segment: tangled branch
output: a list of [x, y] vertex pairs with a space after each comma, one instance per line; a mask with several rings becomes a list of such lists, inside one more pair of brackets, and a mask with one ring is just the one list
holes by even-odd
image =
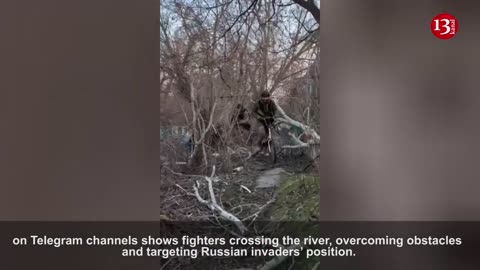
[[212, 179], [215, 173], [215, 166], [213, 166], [212, 173], [210, 177], [204, 177], [208, 184], [208, 188], [210, 197], [210, 201], [207, 200], [201, 197], [199, 190], [200, 185], [197, 180], [197, 184], [193, 186], [194, 193], [199, 202], [209, 207], [213, 211], [217, 211], [221, 218], [222, 218], [235, 224], [242, 234], [248, 230], [241, 220], [234, 215], [224, 209], [218, 205], [214, 192], [213, 188]]

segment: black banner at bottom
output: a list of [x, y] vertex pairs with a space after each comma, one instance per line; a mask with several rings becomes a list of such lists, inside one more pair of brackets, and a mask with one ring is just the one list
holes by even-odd
[[477, 254], [480, 246], [480, 222], [258, 222], [242, 224], [187, 222], [0, 222], [0, 235], [1, 269], [163, 269], [216, 269], [220, 270], [253, 269], [388, 269], [480, 269], [480, 258]]

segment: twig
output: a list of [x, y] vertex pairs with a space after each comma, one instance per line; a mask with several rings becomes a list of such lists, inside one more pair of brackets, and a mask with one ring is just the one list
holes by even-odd
[[172, 259], [174, 257], [170, 257], [165, 263], [165, 265], [164, 263], [160, 269], [161, 270], [165, 269], [165, 268], [169, 263]]
[[292, 133], [288, 133], [292, 139], [293, 139], [296, 144], [297, 145], [285, 145], [281, 147], [285, 149], [290, 149], [303, 148], [310, 147], [310, 144], [303, 142], [294, 135]]
[[213, 123], [213, 118], [216, 106], [217, 106], [217, 102], [215, 100], [214, 103], [210, 113], [209, 121], [207, 127], [205, 128], [203, 133], [197, 143], [203, 142], [204, 139], [206, 135], [212, 127]]
[[214, 192], [213, 188], [212, 179], [209, 177], [205, 177], [205, 179], [206, 179], [208, 183], [208, 187], [210, 196], [211, 202], [213, 205], [218, 205]]
[[178, 184], [174, 185], [176, 186], [182, 190], [186, 193], [191, 196], [195, 196], [196, 195], [188, 191], [184, 188], [182, 187]]
[[306, 165], [301, 172], [304, 172], [316, 162], [314, 161], [320, 157], [320, 155], [317, 155], [316, 157], [309, 162], [310, 163]]
[[247, 191], [247, 192], [252, 193], [252, 191], [243, 185], [241, 185], [239, 186]]
[[275, 202], [276, 198], [274, 197], [265, 204], [259, 208], [259, 210], [253, 214], [241, 220], [244, 221], [254, 218], [250, 224], [252, 224], [265, 209], [274, 202]]
[[216, 168], [216, 167], [214, 164], [212, 167], [212, 172], [210, 177], [213, 178], [215, 174]]
[[242, 238], [243, 236], [240, 235], [231, 230], [222, 224], [219, 220], [217, 216], [214, 216], [215, 220], [217, 221], [216, 223], [214, 222], [210, 219], [209, 219], [211, 223], [221, 227], [227, 232], [232, 235], [238, 238]]
[[253, 203], [246, 203], [248, 204], [244, 204], [233, 207], [228, 210], [231, 211], [231, 212], [236, 209], [238, 208], [242, 208], [248, 206], [255, 206], [256, 208], [260, 208], [257, 204]]
[[199, 187], [199, 185], [197, 181], [197, 186], [195, 184], [193, 187], [195, 194], [195, 195], [200, 203], [204, 204], [210, 207], [211, 208], [212, 208], [211, 204], [206, 200], [201, 197], [200, 195], [197, 187], [198, 185]]
[[293, 2], [294, 2], [301, 6], [309, 12], [314, 18], [317, 22], [319, 25], [320, 23], [320, 8], [315, 5], [314, 0], [293, 0]]
[[162, 167], [164, 168], [171, 172], [172, 174], [184, 177], [196, 177], [203, 178], [206, 176], [200, 175], [198, 175], [184, 174], [176, 172], [169, 168], [170, 167], [164, 166], [166, 167]]
[[295, 256], [292, 256], [292, 262], [290, 266], [287, 270], [291, 270], [295, 264]]
[[[273, 269], [280, 264], [289, 257], [287, 256], [278, 256], [269, 261], [257, 270], [269, 270]], [[287, 247], [285, 248], [289, 250], [301, 248], [301, 246], [299, 245], [292, 245], [294, 246]]]
[[202, 198], [199, 193], [198, 187], [201, 185], [197, 182], [193, 187], [195, 195], [200, 203], [204, 204], [209, 207], [213, 211], [217, 211], [222, 218], [229, 221], [233, 222], [237, 227], [240, 231], [242, 233], [246, 232], [247, 230], [246, 226], [242, 223], [243, 222], [234, 215], [220, 207], [217, 202], [215, 196], [213, 189], [212, 178], [215, 172], [215, 165], [212, 171], [211, 177], [204, 177], [208, 183], [208, 187], [210, 196], [210, 202]]
[[314, 141], [317, 143], [321, 142], [320, 141], [320, 137], [317, 132], [310, 127], [289, 117], [285, 112], [281, 106], [279, 106], [277, 102], [274, 101], [276, 106], [279, 113], [283, 118], [277, 118], [278, 121], [284, 123], [294, 126], [298, 127], [304, 131], [309, 131], [313, 137]]
[[245, 14], [250, 13], [250, 11], [258, 2], [258, 0], [254, 0], [247, 8], [247, 9], [240, 13], [235, 20], [232, 25], [229, 26], [223, 34], [224, 35], [221, 35], [219, 39], [220, 39], [226, 36], [226, 35], [236, 24]]

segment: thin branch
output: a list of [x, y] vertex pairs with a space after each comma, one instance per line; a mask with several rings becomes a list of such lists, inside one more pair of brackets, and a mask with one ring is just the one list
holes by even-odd
[[317, 22], [319, 25], [320, 23], [320, 8], [316, 6], [314, 0], [291, 0], [302, 7], [308, 11], [314, 18]]
[[279, 113], [284, 118], [278, 118], [279, 121], [290, 125], [295, 126], [303, 130], [304, 131], [309, 131], [317, 143], [320, 142], [320, 137], [317, 132], [310, 127], [289, 117], [285, 112], [282, 107], [278, 105], [278, 103], [274, 101], [276, 105], [277, 109]]
[[170, 168], [166, 166], [162, 167], [164, 168], [171, 172], [172, 174], [184, 177], [196, 177], [203, 178], [206, 176], [201, 175], [197, 175], [185, 174], [179, 173], [174, 171]]
[[187, 194], [187, 195], [192, 196], [196, 196], [196, 195], [188, 191], [184, 188], [178, 184], [174, 185], [176, 186]]
[[232, 0], [227, 2], [222, 4], [218, 4], [214, 6], [207, 6], [205, 7], [199, 6], [199, 8], [203, 8], [208, 10], [212, 9], [216, 9], [220, 7], [224, 7], [229, 5], [234, 1]]
[[[260, 268], [258, 269], [261, 270], [270, 270], [275, 268], [276, 267], [288, 258], [290, 258], [287, 256], [278, 256], [269, 261]], [[284, 249], [290, 250], [302, 248], [301, 247], [300, 245], [294, 245], [292, 246], [287, 247]]]
[[251, 215], [243, 219], [242, 220], [242, 221], [246, 221], [251, 219], [253, 218], [252, 222], [251, 223], [256, 220], [261, 213], [270, 205], [275, 202], [276, 198], [274, 196], [272, 199], [267, 202], [267, 203], [260, 207], [258, 211]]
[[213, 192], [213, 186], [212, 181], [210, 177], [205, 177], [205, 178], [208, 183], [208, 185], [210, 196], [211, 201], [210, 202], [204, 199], [200, 196], [198, 188], [200, 186], [198, 182], [193, 187], [195, 194], [195, 195], [200, 203], [204, 204], [209, 207], [212, 211], [217, 211], [222, 218], [231, 222], [235, 224], [240, 231], [241, 233], [245, 233], [247, 230], [246, 226], [243, 224], [241, 220], [236, 217], [236, 216], [225, 210], [217, 204], [215, 197], [215, 195]]
[[259, 0], [254, 0], [247, 9], [240, 13], [240, 14], [235, 20], [232, 25], [230, 25], [224, 33], [220, 38], [220, 39], [224, 37], [236, 24], [245, 14], [250, 13], [250, 10], [255, 7]]
[[206, 135], [213, 125], [213, 118], [216, 106], [217, 106], [217, 102], [215, 101], [212, 108], [210, 115], [208, 124], [199, 140], [198, 140], [197, 144], [198, 143], [204, 142], [203, 141]]

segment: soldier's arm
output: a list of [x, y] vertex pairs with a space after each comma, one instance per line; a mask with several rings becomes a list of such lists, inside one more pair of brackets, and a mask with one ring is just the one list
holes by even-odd
[[272, 99], [272, 112], [273, 116], [275, 116], [277, 111], [277, 108], [276, 104]]

